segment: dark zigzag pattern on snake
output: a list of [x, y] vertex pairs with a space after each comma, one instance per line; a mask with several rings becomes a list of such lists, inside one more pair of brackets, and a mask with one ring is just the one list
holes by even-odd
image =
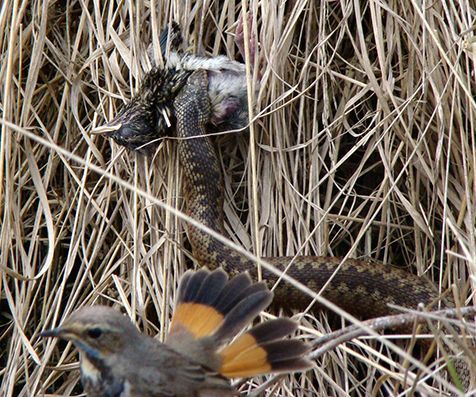
[[[430, 304], [438, 301], [439, 295], [434, 286], [423, 277], [418, 277], [401, 269], [375, 262], [347, 259], [323, 292], [323, 296], [348, 312], [363, 319], [376, 317], [395, 313], [387, 304], [392, 304], [409, 308], [416, 308], [419, 303]], [[221, 174], [217, 157], [210, 139], [206, 137], [179, 140], [179, 159], [184, 172], [183, 191], [188, 215], [217, 232], [224, 234], [223, 217], [223, 200], [224, 194]], [[177, 121], [177, 137], [184, 138], [207, 135], [206, 126], [210, 113], [210, 106], [207, 93], [208, 81], [206, 71], [198, 71], [193, 74], [175, 100], [175, 110]], [[253, 277], [257, 277], [255, 263], [197, 228], [189, 225], [188, 232], [193, 254], [200, 265], [213, 269], [220, 266], [231, 274], [249, 271]], [[316, 292], [321, 290], [341, 262], [341, 257], [298, 257], [286, 273]], [[310, 302], [310, 297], [282, 280], [275, 289], [275, 303], [285, 308], [305, 309]], [[263, 258], [283, 271], [292, 258], [283, 257]], [[276, 275], [263, 269], [263, 278], [272, 287], [277, 280]], [[454, 303], [447, 299], [441, 302], [443, 307], [453, 307]]]

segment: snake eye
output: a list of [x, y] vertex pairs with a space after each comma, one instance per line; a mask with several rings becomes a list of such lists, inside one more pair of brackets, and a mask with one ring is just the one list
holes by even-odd
[[92, 328], [87, 331], [88, 336], [94, 339], [95, 339], [99, 338], [102, 334], [102, 330], [100, 328], [96, 327], [94, 328]]

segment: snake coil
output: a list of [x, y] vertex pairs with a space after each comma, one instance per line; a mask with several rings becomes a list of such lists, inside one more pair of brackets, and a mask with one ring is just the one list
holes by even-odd
[[[179, 158], [183, 171], [183, 191], [188, 215], [204, 225], [224, 235], [223, 210], [224, 191], [218, 159], [211, 141], [207, 134], [207, 127], [216, 112], [216, 103], [229, 101], [230, 95], [217, 98], [217, 94], [210, 86], [221, 86], [219, 70], [201, 70], [209, 65], [206, 60], [199, 58], [200, 62], [192, 59], [192, 64], [196, 65], [196, 71], [185, 68], [154, 68], [144, 81], [139, 93], [113, 121], [120, 126], [110, 135], [119, 143], [133, 150], [141, 150], [157, 137], [162, 138], [175, 133], [179, 140]], [[454, 302], [448, 298], [442, 299], [434, 286], [426, 278], [416, 276], [401, 269], [376, 262], [353, 259], [342, 260], [336, 257], [307, 256], [303, 257], [289, 257], [263, 258], [315, 292], [321, 292], [323, 296], [351, 314], [364, 319], [396, 313], [388, 304], [415, 309], [420, 303], [429, 306], [439, 303], [442, 308], [454, 308]], [[245, 271], [257, 278], [255, 263], [196, 227], [187, 225], [193, 256], [200, 265], [213, 269], [220, 267], [232, 275]], [[311, 301], [310, 297], [293, 287], [279, 280], [275, 274], [262, 268], [262, 276], [274, 289], [276, 304], [284, 308], [305, 309]], [[235, 108], [230, 114], [229, 119], [242, 117], [246, 110]], [[226, 78], [230, 78], [226, 67], [236, 68], [235, 63], [227, 63], [223, 72]], [[247, 102], [241, 99], [236, 102], [240, 106]], [[236, 70], [232, 70], [232, 78], [236, 77]], [[161, 44], [166, 35], [161, 34]], [[186, 54], [187, 63], [191, 58]], [[464, 379], [465, 383], [469, 384], [469, 379]], [[156, 93], [149, 96], [151, 90]]]

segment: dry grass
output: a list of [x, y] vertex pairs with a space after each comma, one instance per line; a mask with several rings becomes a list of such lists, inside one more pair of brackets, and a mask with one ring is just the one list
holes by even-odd
[[[226, 179], [226, 221], [233, 241], [260, 255], [323, 254], [370, 257], [407, 267], [409, 271], [430, 277], [443, 291], [453, 284], [462, 304], [472, 304], [476, 285], [476, 205], [475, 80], [476, 44], [474, 33], [476, 10], [468, 1], [393, 1], [313, 1], [271, 2], [252, 0], [246, 7], [253, 10], [263, 63], [263, 74], [251, 135], [231, 134], [216, 140]], [[163, 142], [153, 159], [138, 158], [99, 136], [90, 136], [87, 131], [109, 119], [138, 86], [141, 77], [150, 64], [145, 49], [150, 42], [157, 46], [158, 33], [171, 17], [184, 26], [192, 51], [236, 56], [233, 34], [242, 5], [239, 1], [150, 1], [138, 7], [135, 2], [32, 1], [5, 1], [0, 8], [1, 149], [0, 156], [1, 261], [0, 396], [75, 395], [79, 392], [76, 354], [71, 347], [38, 340], [38, 331], [56, 324], [80, 305], [100, 302], [122, 306], [144, 332], [165, 336], [177, 281], [188, 264], [183, 222], [158, 202], [181, 209], [180, 172], [173, 142]], [[425, 384], [414, 382], [416, 376], [423, 377], [416, 363], [408, 360], [379, 337], [342, 346], [321, 357], [315, 370], [283, 381], [271, 391], [283, 396], [410, 395], [414, 390], [438, 396], [446, 387], [442, 360], [429, 359], [428, 367], [437, 374]], [[306, 315], [302, 322], [311, 340], [329, 330], [325, 316]], [[241, 386], [243, 391], [255, 389], [257, 379]], [[58, 365], [63, 371], [53, 371], [44, 365]]]

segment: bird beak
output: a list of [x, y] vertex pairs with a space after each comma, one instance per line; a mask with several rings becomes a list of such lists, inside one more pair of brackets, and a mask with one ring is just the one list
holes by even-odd
[[58, 337], [63, 339], [70, 340], [74, 339], [75, 334], [74, 330], [68, 327], [62, 326], [55, 328], [41, 332], [39, 335], [41, 337], [45, 337], [49, 338], [53, 337]]
[[120, 124], [116, 124], [112, 125], [108, 124], [94, 128], [95, 129], [90, 130], [90, 134], [93, 135], [101, 135], [114, 132], [115, 131], [119, 130], [122, 126], [122, 124], [118, 123]]
[[61, 327], [57, 327], [59, 328], [56, 328], [44, 331], [39, 334], [40, 337], [57, 337], [61, 336], [62, 332], [63, 331]]

